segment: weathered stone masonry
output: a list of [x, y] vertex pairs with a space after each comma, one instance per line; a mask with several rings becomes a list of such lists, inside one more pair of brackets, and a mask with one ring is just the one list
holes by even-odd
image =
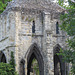
[[[60, 74], [62, 75], [66, 75], [66, 63], [62, 62], [62, 56], [56, 56], [56, 53], [58, 53], [60, 49], [61, 48], [65, 49], [66, 47], [66, 46], [65, 42], [67, 37], [65, 32], [61, 31], [59, 27], [59, 34], [56, 34], [56, 23], [58, 22], [60, 24], [59, 16], [62, 12], [66, 11], [58, 5], [53, 3], [49, 1], [48, 2], [44, 0], [37, 0], [39, 1], [31, 0], [14, 0], [16, 1], [12, 0], [14, 1], [10, 2], [6, 9], [0, 16], [0, 50], [5, 56], [7, 64], [8, 63], [10, 59], [11, 50], [12, 51], [13, 51], [15, 56], [16, 70], [21, 75], [20, 69], [21, 67], [21, 63], [23, 63], [23, 67], [24, 73], [23, 71], [22, 75], [29, 75], [29, 71], [28, 69], [30, 62], [35, 56], [38, 62], [39, 66], [40, 75], [58, 75], [59, 71], [56, 66], [57, 66], [58, 62], [60, 62], [61, 71]], [[35, 23], [35, 33], [32, 33], [33, 20]], [[1, 55], [0, 57], [1, 59]]]

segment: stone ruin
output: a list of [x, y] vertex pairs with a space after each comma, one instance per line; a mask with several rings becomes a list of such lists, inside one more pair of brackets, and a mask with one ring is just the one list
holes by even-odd
[[64, 50], [68, 47], [67, 46], [65, 42], [67, 38], [67, 36], [65, 32], [61, 30], [59, 26], [61, 23], [60, 18], [60, 14], [63, 14], [65, 10], [65, 9], [60, 6], [59, 5], [48, 0], [14, 0], [10, 2], [3, 13], [0, 16], [0, 52], [0, 62], [9, 63], [11, 51], [13, 51], [14, 52], [15, 60], [16, 67], [15, 68], [19, 75], [34, 75], [33, 72], [32, 63], [33, 59], [36, 59], [38, 64], [39, 70], [39, 75], [67, 75], [68, 71], [68, 64], [62, 61], [63, 56], [58, 56], [57, 53], [59, 53], [60, 48], [63, 48]]

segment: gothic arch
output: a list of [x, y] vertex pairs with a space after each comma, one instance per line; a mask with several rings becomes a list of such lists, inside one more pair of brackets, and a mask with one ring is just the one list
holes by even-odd
[[58, 54], [61, 47], [58, 43], [56, 46], [55, 44], [55, 48], [54, 46], [53, 50], [54, 56], [57, 52]]
[[30, 48], [28, 53], [27, 54], [27, 75], [30, 75], [30, 70], [28, 69], [32, 67], [31, 66], [32, 61], [34, 58], [37, 59], [39, 67], [39, 75], [44, 75], [44, 63], [42, 55], [39, 49], [39, 48], [35, 42]]
[[6, 63], [6, 58], [4, 53], [3, 52], [2, 50], [0, 53], [0, 62]]
[[[53, 54], [54, 52], [54, 57], [53, 55], [54, 59], [54, 75], [65, 75], [65, 62], [63, 62], [62, 57], [63, 59], [62, 55], [57, 56], [59, 55], [56, 54], [61, 52], [59, 52], [61, 47], [58, 43], [54, 48], [53, 52], [54, 50]], [[60, 68], [60, 73], [59, 71]], [[58, 66], [58, 64], [59, 64], [59, 65]], [[60, 66], [60, 67], [59, 68], [59, 66]]]

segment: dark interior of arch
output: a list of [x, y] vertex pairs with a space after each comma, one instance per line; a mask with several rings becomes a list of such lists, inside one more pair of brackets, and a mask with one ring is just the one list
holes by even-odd
[[35, 33], [35, 21], [33, 21], [32, 29], [32, 33]]
[[25, 61], [22, 59], [20, 63], [20, 75], [25, 75], [25, 70], [24, 65], [25, 67]]
[[6, 63], [6, 58], [3, 52], [0, 52], [0, 62]]
[[61, 75], [62, 73], [61, 69], [61, 65], [59, 57], [56, 55], [54, 57], [54, 75]]
[[59, 34], [59, 24], [60, 23], [56, 22], [56, 34]]
[[39, 74], [37, 75], [44, 75], [44, 68], [43, 59], [40, 53], [36, 47], [34, 48], [32, 48], [34, 49], [30, 51], [29, 54], [27, 61], [28, 65], [27, 66], [27, 75], [30, 75], [30, 71], [31, 73], [33, 71], [32, 66], [32, 62], [35, 58], [38, 64], [38, 66]]
[[[38, 75], [35, 73], [37, 73], [36, 70], [38, 71], [39, 67], [40, 66], [36, 67], [36, 64], [37, 66], [38, 62], [34, 61], [34, 59], [37, 60], [35, 54], [33, 53], [30, 58], [28, 65], [28, 75], [32, 75], [30, 73]], [[38, 74], [39, 75], [39, 72]]]
[[[54, 75], [65, 75], [65, 62], [62, 61], [62, 56], [60, 54], [58, 57], [57, 52], [58, 54], [60, 49], [58, 48], [57, 47], [54, 55]], [[58, 51], [58, 49], [59, 49], [59, 50]]]

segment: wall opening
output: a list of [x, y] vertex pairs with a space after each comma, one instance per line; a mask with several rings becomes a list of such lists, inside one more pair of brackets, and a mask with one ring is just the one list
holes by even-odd
[[20, 75], [25, 75], [25, 61], [22, 59], [20, 63]]
[[56, 22], [56, 34], [59, 34], [59, 24], [60, 23]]
[[6, 59], [5, 55], [1, 50], [0, 55], [0, 62], [6, 63]]
[[54, 75], [61, 75], [61, 65], [59, 57], [56, 55], [54, 55]]
[[63, 57], [61, 55], [57, 55], [57, 53], [59, 53], [61, 46], [60, 48], [58, 44], [57, 47], [54, 48], [54, 75], [65, 75], [65, 68], [66, 70], [65, 66], [65, 62], [63, 62], [63, 58], [62, 60]]
[[34, 56], [34, 52], [31, 56], [31, 57], [28, 64], [28, 75], [39, 75], [39, 65], [35, 55]]
[[35, 21], [33, 21], [32, 29], [32, 33], [35, 33]]
[[39, 50], [39, 49], [35, 43], [31, 48], [28, 54], [27, 59], [27, 75], [44, 75], [44, 65], [43, 58]]

